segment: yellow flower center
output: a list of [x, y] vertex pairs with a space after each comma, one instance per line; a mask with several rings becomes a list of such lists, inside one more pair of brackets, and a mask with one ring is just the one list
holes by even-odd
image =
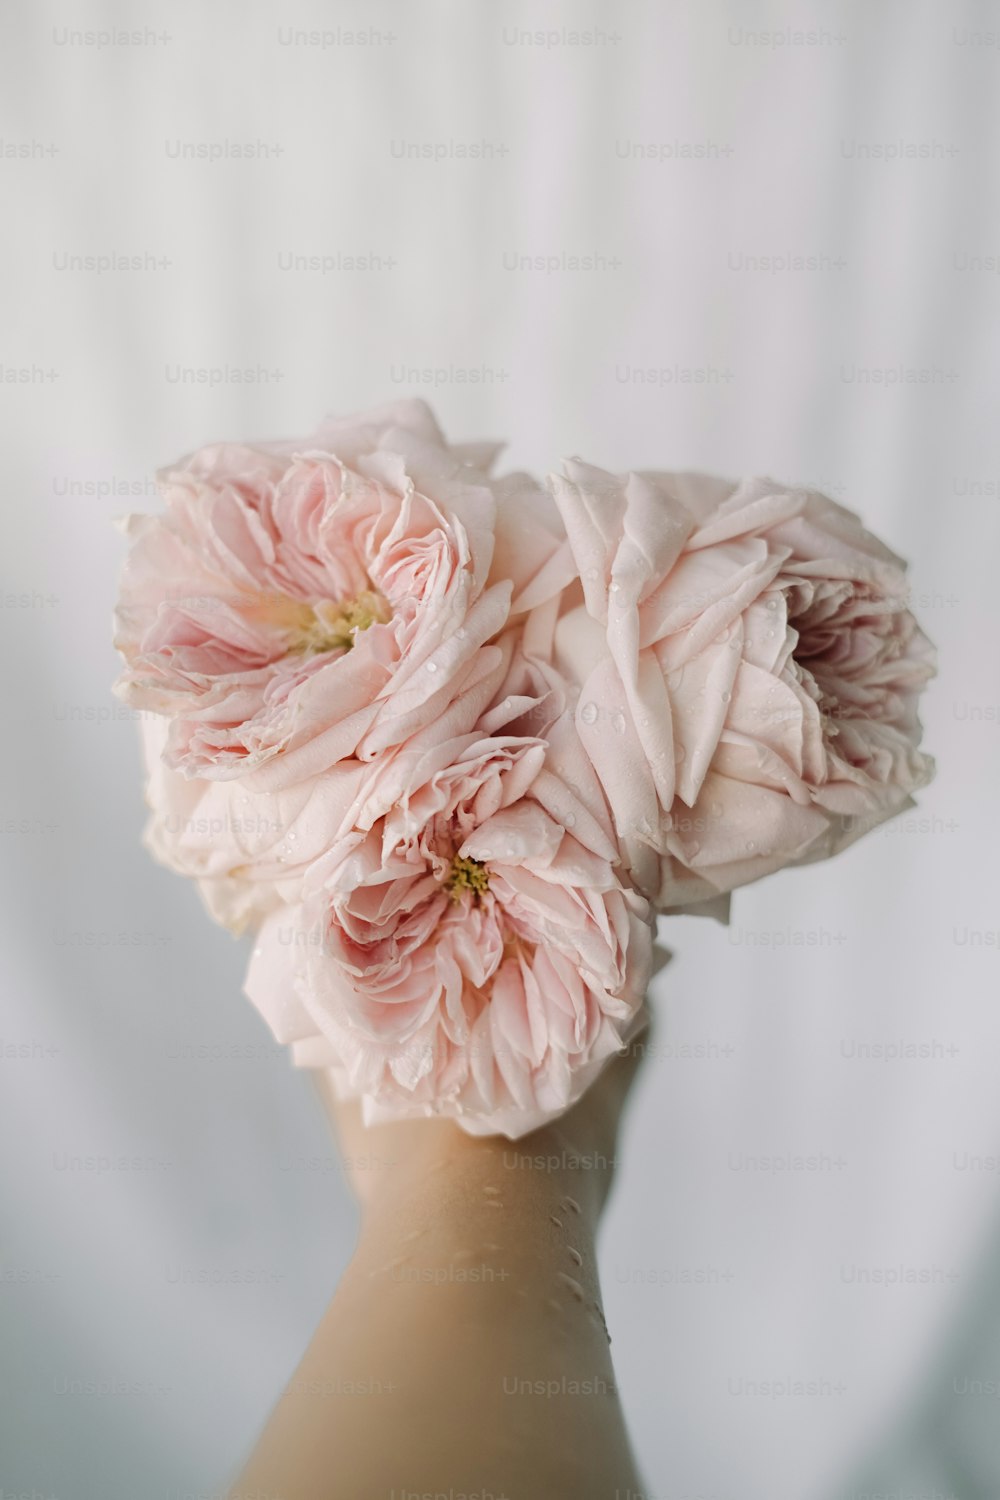
[[391, 609], [386, 599], [375, 590], [365, 590], [353, 598], [337, 602], [321, 601], [313, 605], [303, 603], [290, 606], [288, 613], [289, 652], [309, 656], [339, 649], [347, 650], [352, 647], [358, 631], [368, 629], [373, 623], [387, 623], [391, 617]]
[[458, 901], [465, 892], [470, 892], [475, 900], [489, 889], [489, 873], [485, 865], [474, 859], [459, 855], [455, 855], [452, 860], [451, 869], [444, 883], [453, 900]]

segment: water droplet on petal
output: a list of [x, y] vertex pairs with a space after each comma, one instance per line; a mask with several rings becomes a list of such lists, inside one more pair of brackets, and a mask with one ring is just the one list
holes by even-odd
[[429, 672], [435, 672], [437, 669], [437, 665], [434, 661], [430, 661], [426, 663], [426, 670]]
[[721, 698], [723, 702], [728, 703], [731, 699], [731, 695], [729, 691], [725, 691], [721, 694]]
[[580, 711], [580, 717], [583, 723], [590, 725], [594, 724], [597, 720], [599, 716], [599, 710], [598, 706], [595, 702], [591, 701], [583, 705]]
[[753, 852], [756, 848], [756, 843], [752, 840], [748, 840], [745, 845], [745, 847], [748, 852]]

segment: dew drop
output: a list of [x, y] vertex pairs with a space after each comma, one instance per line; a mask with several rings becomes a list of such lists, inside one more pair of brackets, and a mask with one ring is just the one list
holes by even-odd
[[731, 699], [731, 692], [725, 691], [721, 694], [721, 698], [723, 702], [728, 703]]
[[624, 734], [626, 730], [626, 720], [623, 712], [619, 710], [614, 713], [612, 720], [612, 726], [616, 733], [620, 734]]
[[559, 1218], [554, 1215], [550, 1215], [550, 1222], [558, 1228], [563, 1228], [562, 1222]]
[[578, 1215], [581, 1211], [579, 1203], [571, 1197], [567, 1196], [562, 1201], [562, 1205]]
[[499, 1195], [501, 1190], [497, 1187], [492, 1185], [485, 1185], [483, 1189], [484, 1193], [493, 1196]]
[[426, 663], [426, 670], [432, 673], [437, 670], [437, 665], [434, 661], [430, 661]]
[[295, 830], [290, 830], [287, 836], [290, 841], [293, 841], [297, 839], [298, 835]]
[[752, 840], [748, 840], [745, 845], [746, 851], [751, 852], [756, 849], [756, 842]]
[[574, 1278], [563, 1272], [557, 1272], [557, 1279], [564, 1284], [567, 1288], [578, 1301], [584, 1301], [584, 1292], [582, 1286]]
[[581, 706], [580, 715], [582, 722], [588, 725], [594, 724], [597, 720], [599, 716], [599, 711], [598, 706], [595, 702], [591, 701]]
[[572, 1247], [568, 1247], [567, 1252], [573, 1262], [577, 1267], [581, 1267], [583, 1263], [583, 1258], [579, 1251]]

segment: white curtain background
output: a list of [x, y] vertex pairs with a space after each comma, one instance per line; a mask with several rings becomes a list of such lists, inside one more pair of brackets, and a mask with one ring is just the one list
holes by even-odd
[[509, 437], [509, 461], [544, 471], [574, 452], [606, 467], [699, 468], [812, 482], [854, 508], [911, 563], [914, 606], [940, 650], [941, 676], [926, 697], [926, 741], [941, 769], [917, 809], [824, 866], [778, 875], [736, 897], [732, 928], [686, 918], [664, 925], [676, 959], [656, 982], [657, 1042], [639, 1085], [602, 1246], [608, 1324], [649, 1500], [994, 1497], [1000, 1492], [1000, 1185], [997, 616], [1000, 11], [971, 3], [791, 4], [415, 0], [415, 4], [43, 1], [10, 6], [3, 22], [3, 502], [5, 986], [0, 1040], [3, 1490], [72, 1500], [177, 1500], [221, 1491], [290, 1374], [348, 1258], [357, 1222], [317, 1100], [240, 993], [246, 951], [207, 921], [194, 891], [146, 857], [135, 725], [111, 696], [110, 614], [123, 547], [112, 518], [156, 505], [151, 469], [209, 439], [304, 434], [318, 418], [409, 394], [428, 397], [452, 438]]

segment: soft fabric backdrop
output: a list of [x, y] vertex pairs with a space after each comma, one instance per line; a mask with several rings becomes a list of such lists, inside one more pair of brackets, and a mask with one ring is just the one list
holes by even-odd
[[[145, 856], [135, 726], [111, 698], [110, 612], [122, 547], [112, 517], [155, 504], [150, 469], [209, 438], [304, 433], [318, 418], [406, 394], [428, 396], [454, 439], [509, 436], [511, 461], [542, 469], [574, 451], [603, 466], [695, 467], [813, 481], [852, 505], [911, 562], [915, 605], [942, 658], [924, 718], [941, 773], [917, 810], [825, 866], [774, 878], [736, 897], [733, 927], [679, 919], [663, 934], [679, 956], [656, 983], [657, 1035], [636, 1101], [603, 1248], [608, 1324], [649, 1496], [819, 1500], [826, 1496], [996, 1495], [1000, 1134], [996, 766], [1000, 741], [996, 567], [1000, 470], [994, 402], [1000, 362], [997, 10], [984, 4], [471, 3], [41, 3], [12, 5], [3, 23], [3, 382], [5, 707], [2, 826], [8, 925], [2, 1026], [3, 1488], [71, 1500], [187, 1497], [218, 1492], [287, 1378], [348, 1257], [356, 1221], [318, 1103], [239, 992], [246, 951], [207, 921], [192, 890]], [[135, 257], [108, 270], [86, 257]]]

